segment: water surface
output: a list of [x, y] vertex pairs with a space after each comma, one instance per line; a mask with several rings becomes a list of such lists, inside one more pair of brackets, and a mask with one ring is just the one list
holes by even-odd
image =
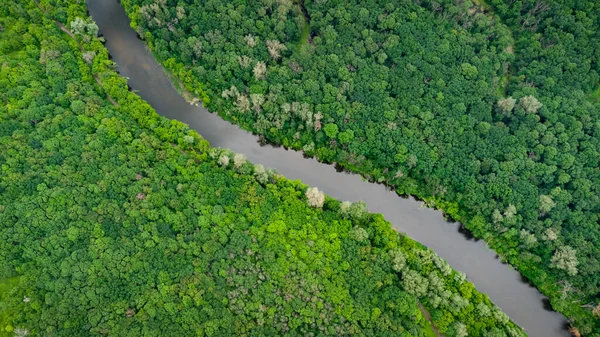
[[88, 8], [106, 40], [106, 45], [122, 76], [129, 77], [129, 85], [161, 115], [184, 122], [197, 131], [214, 146], [228, 148], [246, 155], [252, 162], [274, 168], [289, 179], [300, 179], [305, 183], [319, 188], [329, 195], [338, 199], [353, 201], [363, 200], [367, 203], [369, 211], [382, 213], [396, 230], [407, 233], [410, 237], [433, 249], [455, 269], [466, 273], [469, 281], [473, 282], [478, 290], [484, 293], [532, 337], [564, 337], [569, 335], [565, 329], [566, 321], [563, 316], [544, 307], [544, 296], [523, 280], [520, 274], [498, 260], [495, 252], [488, 248], [483, 241], [475, 241], [459, 231], [460, 224], [447, 222], [443, 218], [441, 212], [422, 207], [420, 202], [410, 198], [403, 199], [381, 185], [364, 182], [360, 176], [337, 172], [333, 166], [320, 163], [313, 159], [307, 159], [299, 152], [258, 144], [258, 137], [222, 119], [216, 114], [212, 114], [202, 107], [192, 106], [181, 97], [154, 58], [130, 26], [128, 18], [116, 0], [88, 0]]

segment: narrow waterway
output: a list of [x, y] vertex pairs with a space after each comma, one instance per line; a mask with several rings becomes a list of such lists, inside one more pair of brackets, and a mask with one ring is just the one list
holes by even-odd
[[130, 27], [128, 18], [116, 0], [87, 0], [89, 11], [106, 40], [106, 45], [122, 76], [129, 77], [129, 86], [154, 107], [159, 114], [188, 124], [210, 142], [212, 146], [227, 148], [246, 155], [250, 161], [274, 168], [289, 179], [301, 179], [304, 183], [317, 187], [336, 199], [355, 201], [363, 200], [367, 203], [369, 211], [381, 213], [390, 221], [396, 230], [407, 233], [412, 238], [433, 249], [454, 268], [466, 273], [470, 281], [474, 283], [478, 290], [489, 295], [490, 299], [499, 306], [532, 337], [564, 337], [569, 335], [565, 329], [566, 321], [563, 316], [546, 308], [544, 301], [545, 297], [534, 288], [522, 280], [520, 274], [498, 260], [495, 253], [487, 247], [483, 241], [474, 241], [459, 231], [459, 224], [446, 222], [439, 211], [421, 207], [421, 203], [411, 198], [403, 199], [383, 186], [364, 182], [360, 176], [336, 172], [333, 166], [320, 163], [313, 159], [305, 159], [301, 153], [270, 146], [261, 146], [258, 142], [258, 137], [223, 120], [216, 114], [212, 114], [202, 107], [191, 106], [181, 97], [154, 58]]

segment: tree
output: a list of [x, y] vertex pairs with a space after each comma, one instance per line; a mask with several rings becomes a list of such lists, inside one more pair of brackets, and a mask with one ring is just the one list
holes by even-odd
[[540, 103], [534, 96], [528, 95], [530, 96], [525, 96], [521, 98], [520, 97], [519, 103], [525, 112], [533, 114], [538, 112], [538, 110], [542, 107], [542, 103]]
[[325, 196], [323, 192], [319, 191], [316, 187], [312, 187], [307, 189], [305, 195], [307, 199], [308, 205], [315, 208], [319, 208], [323, 206], [325, 200]]
[[531, 247], [537, 243], [537, 238], [531, 233], [524, 229], [521, 229], [520, 233], [519, 231], [520, 238], [524, 245], [528, 247]]
[[230, 159], [229, 155], [225, 153], [223, 153], [219, 158], [219, 164], [224, 167], [227, 167], [229, 165]]
[[554, 254], [551, 260], [551, 266], [555, 268], [567, 271], [568, 274], [572, 276], [576, 275], [578, 271], [577, 268], [578, 262], [576, 254], [576, 250], [569, 246], [562, 246], [557, 249]]
[[539, 200], [539, 210], [542, 216], [546, 214], [555, 207], [555, 203], [550, 196], [546, 195], [540, 195]]
[[254, 167], [254, 175], [257, 181], [258, 181], [262, 184], [266, 184], [268, 181], [269, 176], [265, 169], [265, 167], [261, 164], [255, 164]]
[[467, 327], [463, 323], [459, 322], [456, 322], [454, 327], [455, 331], [455, 336], [458, 337], [467, 337], [468, 335]]
[[287, 47], [283, 44], [276, 40], [267, 40], [266, 43], [268, 51], [271, 57], [275, 60], [277, 60], [281, 58], [281, 52], [287, 50]]
[[404, 271], [402, 275], [402, 283], [404, 288], [408, 293], [413, 295], [419, 298], [424, 296], [427, 292], [428, 288], [428, 279], [424, 278], [417, 272], [413, 270], [409, 269]]
[[510, 115], [516, 103], [516, 99], [515, 99], [511, 97], [501, 99], [497, 102], [497, 106], [501, 113], [507, 116]]
[[70, 23], [71, 31], [73, 34], [78, 35], [83, 35], [85, 34], [85, 30], [87, 26], [87, 23], [83, 20], [81, 18], [77, 17], [75, 20]]
[[240, 168], [247, 162], [246, 157], [246, 156], [242, 154], [236, 153], [234, 156], [234, 167], [238, 169]]
[[367, 241], [369, 237], [368, 233], [365, 229], [358, 226], [355, 226], [349, 233], [349, 237], [352, 239], [362, 243]]
[[491, 314], [491, 310], [490, 309], [485, 303], [481, 302], [477, 305], [477, 311], [479, 316], [484, 318], [489, 316]]
[[257, 81], [265, 78], [267, 68], [265, 63], [261, 61], [258, 61], [255, 66], [254, 65], [253, 71], [255, 78]]
[[401, 250], [397, 249], [393, 249], [388, 252], [390, 257], [392, 265], [392, 269], [397, 272], [402, 272], [406, 265], [406, 258], [404, 254]]
[[248, 46], [252, 48], [256, 46], [256, 40], [254, 36], [250, 34], [249, 34], [245, 36], [244, 39]]
[[329, 124], [326, 124], [323, 130], [324, 130], [326, 135], [330, 138], [334, 138], [337, 136], [338, 132], [338, 127], [336, 124], [332, 123], [327, 123]]

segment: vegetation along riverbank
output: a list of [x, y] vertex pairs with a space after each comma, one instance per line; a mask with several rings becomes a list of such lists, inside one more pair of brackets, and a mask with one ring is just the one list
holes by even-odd
[[77, 1], [1, 2], [0, 10], [0, 239], [0, 336], [26, 336], [147, 335], [151, 336], [364, 335], [433, 336], [438, 332], [448, 336], [525, 336], [504, 313], [432, 251], [394, 231], [381, 215], [367, 213], [363, 203], [340, 202], [299, 182], [290, 181], [262, 165], [249, 163], [243, 155], [212, 147], [202, 137], [182, 123], [161, 117], [145, 102], [127, 88], [126, 80], [118, 76], [98, 36], [98, 27], [87, 17], [85, 4]]
[[577, 333], [597, 337], [599, 329], [600, 260], [598, 216], [600, 212], [600, 115], [599, 56], [600, 8], [594, 1], [529, 0], [525, 1], [490, 0], [483, 2], [438, 0], [414, 1], [255, 1], [251, 2], [122, 0], [134, 27], [166, 68], [183, 83], [187, 91], [196, 94], [208, 108], [275, 143], [298, 149], [325, 162], [335, 162], [374, 181], [390, 184], [401, 194], [415, 194], [462, 223], [478, 238], [483, 239], [549, 298], [553, 308], [566, 316]]

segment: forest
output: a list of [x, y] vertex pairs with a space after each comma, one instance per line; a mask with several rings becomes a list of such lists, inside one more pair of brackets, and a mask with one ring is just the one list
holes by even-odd
[[211, 110], [270, 141], [364, 175], [370, 181], [387, 184], [401, 195], [415, 195], [461, 223], [550, 298], [552, 307], [566, 316], [577, 333], [596, 337], [600, 331], [600, 47], [600, 4], [591, 0], [416, 0], [410, 1], [388, 0], [267, 0], [255, 1], [179, 0], [122, 0], [134, 27], [166, 69]]
[[321, 191], [284, 177], [229, 150], [215, 148], [184, 123], [160, 117], [147, 103], [128, 89], [126, 78], [119, 77], [83, 2], [70, 0], [0, 1], [0, 336], [262, 336], [285, 335], [322, 336], [356, 335], [361, 336], [483, 336], [510, 337], [525, 336], [524, 332], [482, 293], [431, 250], [393, 230], [381, 215], [368, 213], [364, 203], [341, 202], [324, 195]]

